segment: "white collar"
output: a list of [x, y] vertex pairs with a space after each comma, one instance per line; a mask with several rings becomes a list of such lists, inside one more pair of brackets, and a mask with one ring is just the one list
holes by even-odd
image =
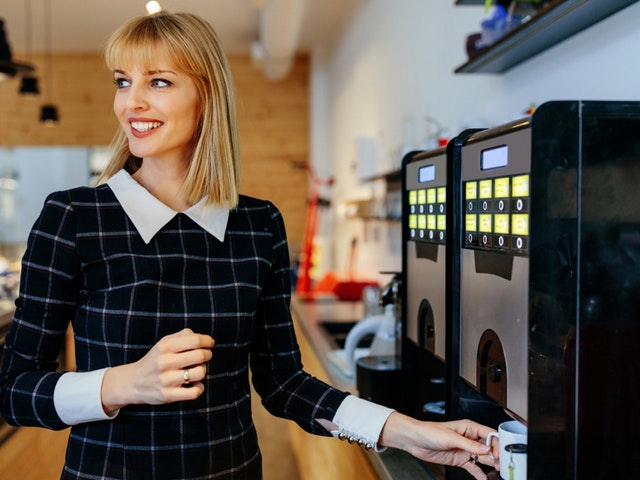
[[[107, 183], [115, 195], [124, 210], [147, 245], [157, 232], [179, 213], [160, 201], [141, 185], [125, 170], [120, 170], [107, 181]], [[182, 212], [212, 235], [222, 242], [224, 238], [229, 215], [229, 208], [216, 206], [205, 203], [204, 199]]]

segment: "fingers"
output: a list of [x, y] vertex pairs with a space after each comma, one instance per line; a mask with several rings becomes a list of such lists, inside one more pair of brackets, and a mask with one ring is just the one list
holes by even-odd
[[179, 385], [188, 386], [195, 383], [203, 381], [206, 376], [207, 370], [206, 365], [202, 364], [191, 367], [187, 367], [177, 372], [177, 377], [176, 384]]
[[163, 371], [173, 371], [203, 364], [211, 360], [213, 354], [211, 349], [214, 345], [214, 341], [212, 337], [208, 335], [194, 333], [191, 329], [186, 328], [180, 331], [162, 338], [156, 345], [156, 347], [160, 354], [159, 359], [159, 368]]
[[483, 470], [477, 465], [478, 464], [471, 459], [460, 467], [464, 468], [471, 475], [478, 480], [486, 480], [487, 477]]
[[186, 328], [178, 332], [166, 336], [159, 340], [154, 349], [159, 353], [154, 358], [159, 381], [158, 386], [161, 390], [159, 395], [163, 402], [183, 401], [197, 398], [205, 391], [203, 382], [207, 373], [206, 365], [213, 357], [212, 349], [214, 342], [213, 338], [208, 335], [194, 333], [191, 329]]
[[159, 348], [166, 352], [174, 352], [174, 353], [202, 348], [205, 349], [211, 349], [214, 345], [214, 340], [210, 335], [194, 333], [190, 328], [186, 328], [178, 332], [163, 337], [158, 343]]
[[457, 421], [448, 422], [450, 428], [459, 434], [457, 447], [469, 451], [472, 455], [486, 455], [491, 452], [491, 445], [486, 445], [485, 439], [489, 436], [490, 433], [495, 433], [495, 430], [470, 420], [461, 420]]

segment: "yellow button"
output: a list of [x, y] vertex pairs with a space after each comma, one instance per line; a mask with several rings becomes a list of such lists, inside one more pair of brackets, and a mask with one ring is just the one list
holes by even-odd
[[409, 191], [409, 204], [412, 205], [416, 205], [417, 203], [417, 192], [416, 190], [413, 190]]
[[445, 203], [446, 201], [446, 187], [439, 187], [437, 190], [437, 202], [440, 203]]
[[418, 227], [417, 215], [413, 214], [414, 215], [409, 215], [409, 228], [414, 229]]
[[471, 182], [466, 182], [465, 189], [465, 199], [470, 200], [478, 199], [477, 198], [477, 182], [473, 181]]
[[500, 234], [509, 234], [509, 221], [510, 219], [508, 214], [495, 214], [494, 217], [494, 232]]
[[502, 178], [496, 178], [494, 182], [495, 198], [505, 198], [509, 197], [509, 192], [510, 180], [507, 176]]
[[426, 204], [426, 190], [424, 189], [420, 189], [422, 190], [418, 190], [418, 204]]
[[465, 227], [466, 231], [474, 232], [477, 231], [477, 215], [473, 214], [466, 214], [465, 219]]
[[427, 225], [427, 220], [426, 215], [418, 215], [418, 228], [421, 229], [426, 229]]
[[446, 230], [446, 215], [437, 215], [437, 229], [440, 230]]
[[514, 197], [525, 197], [529, 196], [529, 175], [524, 175], [516, 176], [512, 178], [512, 189]]
[[518, 235], [527, 236], [529, 235], [528, 224], [528, 214], [513, 214], [511, 219], [512, 227], [512, 231], [514, 235]]
[[431, 188], [427, 190], [427, 203], [430, 204], [434, 204], [436, 203], [437, 195], [437, 189], [435, 188]]
[[483, 199], [487, 199], [492, 198], [492, 179], [487, 179], [489, 180], [481, 180], [479, 183], [479, 198]]
[[491, 233], [492, 231], [492, 215], [490, 214], [483, 214], [479, 215], [479, 230], [480, 232]]
[[436, 229], [437, 221], [436, 215], [428, 215], [427, 218], [427, 228], [430, 230], [434, 230]]

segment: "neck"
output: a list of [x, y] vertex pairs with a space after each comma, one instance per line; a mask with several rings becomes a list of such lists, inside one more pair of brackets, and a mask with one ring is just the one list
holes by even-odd
[[186, 168], [176, 167], [167, 167], [145, 160], [140, 168], [133, 174], [133, 178], [146, 189], [155, 197], [163, 203], [174, 210], [182, 212], [190, 207], [184, 196], [180, 194], [180, 189], [183, 185], [186, 174]]

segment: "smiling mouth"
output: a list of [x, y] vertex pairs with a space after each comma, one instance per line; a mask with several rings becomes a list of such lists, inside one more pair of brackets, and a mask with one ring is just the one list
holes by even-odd
[[161, 122], [131, 122], [130, 124], [132, 128], [136, 131], [143, 133], [144, 133], [159, 127], [163, 125], [163, 123]]

